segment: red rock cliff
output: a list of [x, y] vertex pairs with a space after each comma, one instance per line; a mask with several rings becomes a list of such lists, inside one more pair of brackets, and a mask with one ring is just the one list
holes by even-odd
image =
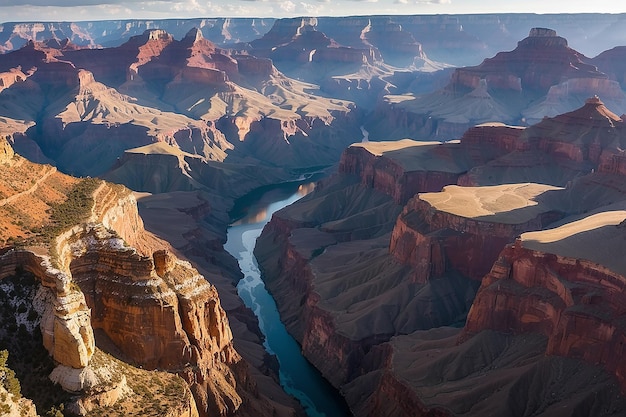
[[[515, 215], [513, 219], [502, 217], [495, 213], [486, 214], [482, 216], [469, 215], [471, 209], [464, 213], [462, 208], [470, 206], [469, 200], [456, 202], [458, 210], [445, 208], [438, 203], [440, 198], [454, 200], [456, 191], [463, 193], [468, 190], [472, 195], [471, 199], [481, 200], [480, 193], [489, 189], [501, 189], [506, 195], [510, 190], [514, 194], [528, 186], [534, 186], [527, 184], [509, 186], [476, 188], [446, 187], [442, 193], [421, 194], [409, 201], [396, 221], [390, 244], [390, 253], [398, 261], [412, 266], [414, 279], [423, 283], [432, 278], [440, 276], [449, 269], [453, 269], [472, 279], [479, 280], [488, 272], [502, 248], [516, 236], [525, 231], [539, 229], [563, 216], [548, 207], [526, 214]], [[537, 191], [542, 193], [543, 187], [539, 186]]]
[[[549, 338], [545, 354], [563, 356], [581, 359], [592, 364], [599, 364], [617, 377], [622, 386], [622, 392], [626, 391], [625, 365], [622, 359], [625, 352], [626, 330], [619, 319], [624, 313], [624, 290], [626, 279], [622, 274], [593, 261], [528, 248], [523, 241], [519, 240], [504, 249], [490, 271], [485, 277], [469, 314], [468, 319], [460, 340], [466, 340], [482, 330], [491, 329], [507, 333], [539, 333]], [[605, 226], [614, 228], [616, 233], [623, 233], [621, 226]]]

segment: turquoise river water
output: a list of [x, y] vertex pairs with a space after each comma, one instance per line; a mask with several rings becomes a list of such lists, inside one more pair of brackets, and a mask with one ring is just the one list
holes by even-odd
[[260, 327], [266, 338], [264, 345], [267, 351], [276, 355], [280, 366], [280, 382], [286, 392], [300, 401], [309, 417], [342, 417], [350, 415], [344, 400], [338, 393], [302, 355], [299, 344], [289, 335], [280, 319], [275, 302], [263, 283], [253, 251], [258, 236], [274, 212], [294, 202], [312, 190], [313, 183], [281, 187], [267, 192], [255, 199], [255, 202], [244, 209], [245, 216], [233, 223], [229, 229], [225, 249], [237, 259], [244, 276], [237, 288], [240, 296], [248, 307], [252, 309], [258, 318]]

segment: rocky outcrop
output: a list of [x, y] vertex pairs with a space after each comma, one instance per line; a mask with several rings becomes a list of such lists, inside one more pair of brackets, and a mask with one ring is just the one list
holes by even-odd
[[[0, 206], [4, 213], [23, 214], [20, 219], [31, 219], [38, 215], [37, 224], [45, 224], [40, 230], [20, 220], [26, 238], [16, 243], [16, 238], [4, 239], [5, 247], [0, 258], [0, 280], [18, 273], [32, 274], [38, 288], [32, 302], [34, 311], [27, 314], [41, 330], [41, 342], [54, 361], [54, 369], [49, 378], [76, 397], [67, 408], [73, 413], [83, 415], [114, 406], [125, 408], [151, 394], [170, 415], [271, 415], [279, 405], [260, 394], [248, 368], [233, 346], [230, 326], [216, 289], [190, 263], [177, 258], [168, 244], [144, 230], [134, 195], [122, 186], [91, 179], [79, 180], [58, 173], [56, 169], [43, 168], [15, 156], [3, 163], [5, 171], [0, 179], [2, 190], [12, 187], [15, 194], [3, 199]], [[135, 366], [170, 372], [159, 378], [162, 387], [171, 386], [159, 395], [152, 393], [154, 381], [143, 382], [147, 375], [127, 364], [115, 365], [113, 359], [97, 355], [95, 333], [100, 346]], [[32, 182], [27, 174], [21, 183], [15, 176], [23, 176], [23, 171], [41, 178]], [[63, 214], [52, 213], [52, 221], [45, 215], [54, 210], [61, 210]], [[28, 197], [31, 208], [21, 204]], [[138, 371], [137, 380], [128, 380]]]
[[[398, 218], [391, 238], [390, 252], [397, 261], [411, 265], [415, 281], [423, 283], [454, 269], [465, 276], [479, 281], [487, 273], [503, 247], [521, 232], [540, 229], [562, 217], [563, 214], [542, 203], [537, 204], [537, 197], [546, 192], [556, 188], [530, 184], [474, 188], [465, 188], [453, 186], [445, 187], [441, 193], [423, 193], [409, 201]], [[510, 207], [503, 201], [508, 199], [512, 202], [521, 198]], [[474, 203], [483, 208], [474, 211]], [[506, 212], [515, 212], [511, 216]]]
[[[229, 415], [229, 408], [239, 409], [243, 401], [236, 389], [251, 389], [244, 381], [243, 387], [225, 381], [237, 377], [227, 366], [235, 366], [241, 359], [232, 346], [232, 336], [225, 313], [221, 307], [217, 291], [190, 264], [180, 261], [166, 251], [156, 251], [152, 258], [142, 257], [133, 248], [126, 248], [104, 229], [88, 229], [84, 239], [73, 245], [74, 260], [69, 264], [73, 277], [86, 295], [87, 302], [92, 307], [92, 326], [103, 330], [107, 336], [130, 361], [148, 369], [163, 369], [178, 373], [188, 382], [200, 407], [200, 415], [214, 414]], [[137, 334], [138, 328], [145, 329]]]
[[0, 73], [0, 91], [1, 91], [9, 87], [18, 82], [22, 82], [26, 79], [28, 75], [24, 74], [20, 69], [12, 68], [8, 70], [10, 71]]
[[550, 117], [575, 109], [589, 96], [605, 94], [609, 103], [621, 112], [626, 102], [616, 83], [612, 81], [583, 55], [568, 46], [565, 39], [556, 35], [555, 30], [536, 28], [531, 30], [528, 37], [519, 42], [517, 48], [508, 52], [500, 52], [492, 58], [485, 59], [479, 66], [457, 68], [446, 87], [432, 93], [413, 97], [405, 95], [387, 97], [386, 101], [379, 103], [377, 111], [391, 119], [396, 119], [403, 114], [402, 118], [411, 118], [417, 124], [413, 128], [391, 123], [380, 123], [380, 127], [371, 122], [365, 126], [376, 135], [386, 131], [391, 132], [393, 138], [410, 137], [450, 139], [459, 137], [465, 130], [478, 123], [498, 121], [505, 123], [525, 125], [534, 124], [546, 116]]
[[487, 147], [498, 150], [501, 155], [515, 151], [521, 151], [530, 149], [528, 145], [519, 140], [521, 134], [524, 132], [525, 128], [521, 126], [512, 126], [499, 123], [486, 123], [471, 128], [466, 131], [461, 138], [461, 142], [463, 146], [469, 149], [474, 148], [480, 148]]
[[[382, 64], [383, 58], [380, 51], [373, 43], [365, 39], [365, 34], [371, 26], [363, 29], [363, 36], [353, 33], [349, 33], [348, 43], [341, 43], [328, 36], [318, 28], [319, 18], [297, 18], [295, 19], [282, 19], [276, 22], [270, 31], [261, 38], [250, 43], [252, 54], [271, 58], [282, 71], [293, 77], [324, 85], [324, 89], [346, 98], [350, 97], [349, 86], [344, 86], [340, 90], [336, 84], [332, 90], [328, 88], [341, 74], [350, 74], [360, 69]], [[363, 77], [353, 74], [365, 83], [367, 76]], [[413, 40], [416, 48], [420, 50], [420, 45]], [[381, 45], [392, 45], [382, 40]], [[413, 55], [408, 56], [409, 61]]]
[[[538, 149], [544, 153], [552, 155], [575, 162], [587, 162], [597, 166], [600, 162], [601, 156], [604, 152], [604, 160], [608, 162], [604, 165], [610, 165], [610, 154], [618, 154], [624, 140], [624, 124], [622, 119], [607, 108], [597, 96], [587, 99], [583, 106], [573, 111], [559, 115], [553, 118], [548, 118], [526, 130], [520, 139], [529, 144], [533, 148]], [[558, 131], [558, 136], [552, 133]], [[607, 166], [602, 169], [611, 169]]]
[[389, 19], [374, 19], [365, 27], [361, 33], [361, 38], [366, 45], [369, 44], [374, 46], [380, 50], [386, 61], [398, 66], [407, 66], [411, 64], [416, 57], [420, 59], [425, 59], [426, 55], [423, 50], [421, 45], [410, 32], [406, 31], [401, 24], [393, 22]]
[[594, 171], [618, 174], [622, 171], [622, 148], [624, 141], [624, 122], [615, 114], [597, 97], [587, 98], [579, 109], [549, 118], [545, 116], [541, 122], [527, 128], [513, 127], [495, 124], [485, 124], [477, 126], [467, 131], [462, 138], [462, 145], [466, 144], [483, 148], [487, 145], [498, 150], [495, 159], [484, 165], [475, 167], [460, 177], [458, 184], [466, 186], [491, 185], [506, 182], [528, 181], [543, 182], [564, 186], [574, 178]]
[[[82, 293], [73, 283], [69, 275], [51, 266], [49, 258], [40, 256], [28, 251], [12, 250], [2, 255], [0, 276], [3, 278], [14, 273], [18, 267], [34, 274], [39, 279], [44, 290], [42, 296], [44, 302], [41, 309], [41, 330], [44, 345], [56, 362], [61, 366], [76, 369], [82, 369], [87, 367], [95, 348], [95, 341], [91, 325], [90, 312]], [[63, 386], [73, 391], [80, 391], [89, 387], [73, 385], [75, 381], [61, 381]]]
[[242, 75], [267, 79], [272, 75], [276, 75], [276, 69], [273, 65], [273, 63], [270, 59], [257, 57], [249, 55], [234, 55], [233, 57], [237, 62], [237, 66], [238, 70]]
[[[88, 50], [35, 44], [0, 57], [0, 68], [34, 68], [26, 82], [13, 83], [0, 98], [0, 109], [11, 109], [7, 115], [16, 120], [26, 120], [37, 125], [26, 133], [63, 171], [85, 176], [101, 175], [113, 166], [126, 150], [159, 142], [164, 142], [205, 160], [224, 161], [227, 151], [235, 150], [235, 157], [259, 159], [263, 163], [272, 165], [289, 159], [298, 168], [333, 164], [345, 146], [359, 137], [354, 105], [346, 101], [334, 100], [314, 95], [309, 84], [288, 78], [279, 72], [269, 59], [221, 49], [204, 37], [199, 29], [192, 29], [179, 41], [162, 29], [153, 29], [134, 37], [120, 47]], [[28, 105], [22, 103], [14, 109], [13, 99], [28, 87]], [[80, 150], [83, 158], [75, 158], [75, 153]]]
[[600, 78], [571, 78], [559, 84], [552, 86], [543, 100], [529, 107], [523, 111], [524, 122], [530, 125], [538, 124], [544, 117], [553, 117], [570, 111], [573, 105], [583, 105], [590, 95], [600, 96], [605, 104], [620, 115], [626, 111], [626, 97], [616, 81]]
[[339, 166], [339, 172], [346, 174], [355, 174], [359, 176], [363, 185], [370, 187], [390, 196], [399, 204], [405, 204], [411, 197], [420, 192], [438, 191], [446, 185], [455, 184], [461, 173], [465, 172], [472, 163], [465, 151], [456, 144], [442, 144], [435, 142], [416, 142], [408, 140], [393, 142], [370, 143], [351, 145], [342, 155]]
[[503, 52], [475, 67], [468, 67], [457, 70], [452, 79], [453, 88], [475, 88], [478, 84], [480, 79], [485, 79], [491, 88], [521, 92], [522, 90], [537, 91], [546, 94], [550, 86], [560, 83], [563, 78], [606, 78], [606, 75], [600, 72], [592, 65], [584, 62], [586, 58], [568, 46], [567, 40], [558, 36], [554, 30], [542, 28], [532, 28], [528, 37], [519, 42], [516, 49], [510, 52]]
[[[616, 249], [610, 246], [611, 242], [622, 238], [624, 211], [615, 211], [596, 214], [549, 231], [526, 233], [512, 245], [504, 249], [488, 274], [484, 278], [459, 340], [463, 341], [485, 329], [517, 333], [538, 333], [547, 337], [546, 354], [580, 359], [588, 363], [601, 365], [619, 380], [623, 391], [625, 386], [623, 364], [621, 360], [625, 332], [619, 318], [623, 313], [621, 296], [625, 282], [623, 264], [613, 257]], [[599, 228], [589, 229], [587, 224], [592, 224]]]

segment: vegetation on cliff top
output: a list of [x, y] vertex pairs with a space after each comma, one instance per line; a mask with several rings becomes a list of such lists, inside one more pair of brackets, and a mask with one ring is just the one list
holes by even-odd
[[21, 387], [19, 381], [16, 377], [15, 372], [7, 366], [7, 362], [9, 354], [8, 350], [0, 350], [0, 380], [7, 391], [18, 399], [21, 395]]
[[46, 238], [53, 238], [71, 227], [84, 221], [89, 217], [94, 204], [93, 193], [102, 182], [102, 180], [93, 178], [85, 178], [76, 184], [69, 192], [66, 200], [61, 203], [51, 205], [50, 224], [41, 229], [42, 236]]

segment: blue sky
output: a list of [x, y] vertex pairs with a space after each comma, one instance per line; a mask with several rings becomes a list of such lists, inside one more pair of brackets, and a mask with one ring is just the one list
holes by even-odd
[[619, 13], [626, 12], [626, 2], [617, 2], [613, 0], [531, 0], [521, 1], [499, 0], [210, 0], [183, 0], [175, 1], [151, 0], [0, 0], [0, 22], [17, 21], [66, 21], [141, 18], [155, 19], [164, 18], [213, 17], [282, 17], [305, 16], [335, 16], [377, 14], [444, 14], [477, 13], [530, 12], [539, 13], [575, 13], [586, 12]]

